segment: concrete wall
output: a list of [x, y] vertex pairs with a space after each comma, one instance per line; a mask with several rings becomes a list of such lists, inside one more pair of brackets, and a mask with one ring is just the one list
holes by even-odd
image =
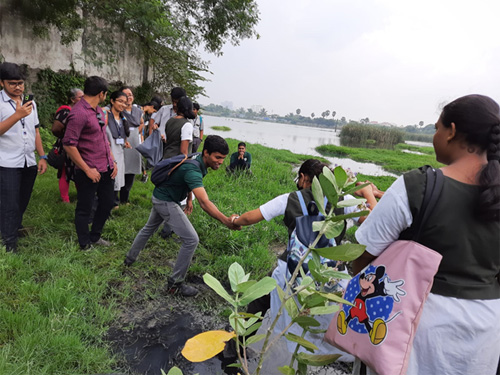
[[131, 55], [126, 47], [127, 43], [123, 40], [120, 44], [125, 47], [120, 52], [116, 63], [109, 67], [98, 67], [84, 60], [82, 54], [84, 34], [75, 42], [68, 46], [63, 46], [60, 42], [60, 38], [56, 29], [50, 30], [48, 39], [43, 39], [33, 36], [32, 25], [25, 24], [25, 20], [18, 15], [7, 12], [0, 2], [0, 53], [5, 61], [28, 65], [33, 70], [50, 68], [54, 71], [70, 70], [72, 64], [77, 72], [87, 75], [99, 75], [112, 82], [120, 81], [127, 85], [138, 86], [143, 82], [143, 64], [136, 57]]

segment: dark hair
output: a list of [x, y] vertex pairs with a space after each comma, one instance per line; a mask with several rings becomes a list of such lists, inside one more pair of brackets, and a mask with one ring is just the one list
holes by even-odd
[[[118, 90], [111, 93], [110, 97], [110, 101], [114, 101], [120, 97], [124, 97], [127, 98], [127, 95], [122, 91]], [[122, 117], [122, 121], [124, 129], [125, 134], [128, 138], [130, 135], [130, 127], [125, 117], [121, 112], [120, 115], [121, 119]]]
[[153, 102], [153, 101], [159, 104], [161, 108], [161, 105], [163, 101], [163, 97], [157, 94], [156, 94], [152, 97], [151, 102]]
[[96, 96], [102, 92], [107, 92], [108, 90], [108, 84], [106, 80], [104, 78], [96, 76], [91, 76], [86, 79], [84, 83], [84, 87], [83, 91], [85, 95], [92, 96]]
[[174, 87], [171, 91], [170, 95], [172, 101], [177, 100], [178, 100], [182, 97], [187, 95], [185, 90], [183, 88], [179, 87]]
[[131, 91], [133, 94], [133, 90], [132, 87], [128, 86], [121, 86], [118, 91], [123, 91], [127, 89]]
[[200, 106], [197, 102], [193, 102], [193, 108], [196, 110], [200, 110]]
[[445, 106], [441, 114], [441, 121], [445, 127], [451, 127], [452, 121], [455, 125], [457, 137], [462, 137], [469, 145], [478, 147], [482, 151], [486, 151], [488, 163], [482, 169], [479, 173], [479, 184], [482, 189], [478, 206], [478, 216], [484, 219], [497, 221], [500, 220], [500, 107], [494, 100], [486, 96], [480, 95], [468, 95], [457, 99]]
[[204, 153], [205, 149], [209, 155], [213, 153], [214, 152], [218, 152], [222, 154], [223, 155], [228, 155], [229, 151], [229, 147], [227, 143], [224, 138], [221, 137], [216, 135], [210, 135], [205, 138], [204, 142], [203, 153]]
[[246, 143], [244, 142], [240, 142], [239, 144], [238, 142], [238, 147], [243, 146], [246, 148]]
[[25, 75], [20, 66], [16, 64], [7, 62], [5, 62], [0, 65], [0, 80], [25, 80]]
[[193, 105], [190, 99], [186, 96], [182, 96], [179, 100], [177, 104], [177, 114], [183, 116], [187, 119], [194, 119], [197, 117], [196, 116], [193, 111]]
[[154, 111], [158, 111], [161, 107], [161, 104], [153, 100], [148, 103], [144, 104], [143, 107], [150, 106], [151, 106], [156, 110]]
[[311, 182], [315, 176], [319, 178], [319, 176], [322, 172], [324, 167], [328, 167], [328, 165], [316, 159], [308, 159], [303, 163], [299, 169], [298, 174], [299, 176], [302, 172], [305, 176], [308, 176]]
[[68, 103], [71, 104], [71, 100], [77, 97], [78, 92], [82, 91], [81, 89], [77, 88], [72, 88], [67, 92]]

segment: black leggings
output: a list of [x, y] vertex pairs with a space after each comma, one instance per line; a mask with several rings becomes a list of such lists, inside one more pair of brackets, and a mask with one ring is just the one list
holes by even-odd
[[120, 193], [120, 203], [127, 203], [129, 200], [129, 195], [135, 179], [135, 174], [125, 174], [125, 185], [121, 188]]

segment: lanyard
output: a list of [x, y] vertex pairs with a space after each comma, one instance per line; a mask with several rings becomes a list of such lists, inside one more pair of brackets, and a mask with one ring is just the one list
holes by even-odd
[[[13, 102], [14, 102], [13, 100], [9, 100], [9, 102], [11, 106], [14, 110], [15, 112], [16, 110], [16, 106], [14, 106]], [[23, 129], [24, 131], [25, 125], [25, 119], [23, 118], [20, 119]]]

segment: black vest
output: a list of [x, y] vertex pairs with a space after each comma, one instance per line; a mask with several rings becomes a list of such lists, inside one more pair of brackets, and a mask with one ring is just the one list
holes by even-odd
[[[500, 267], [500, 222], [485, 222], [478, 219], [474, 215], [479, 199], [480, 187], [462, 183], [445, 176], [443, 190], [430, 218], [423, 224], [420, 243], [440, 253], [443, 258], [437, 273], [434, 278], [433, 293], [451, 297], [467, 299], [500, 299], [500, 284], [498, 279]], [[422, 203], [426, 180], [425, 169], [421, 168], [404, 174], [404, 180], [409, 200], [410, 208], [413, 218], [417, 217]], [[412, 232], [411, 227], [400, 235], [400, 239], [410, 239]]]

